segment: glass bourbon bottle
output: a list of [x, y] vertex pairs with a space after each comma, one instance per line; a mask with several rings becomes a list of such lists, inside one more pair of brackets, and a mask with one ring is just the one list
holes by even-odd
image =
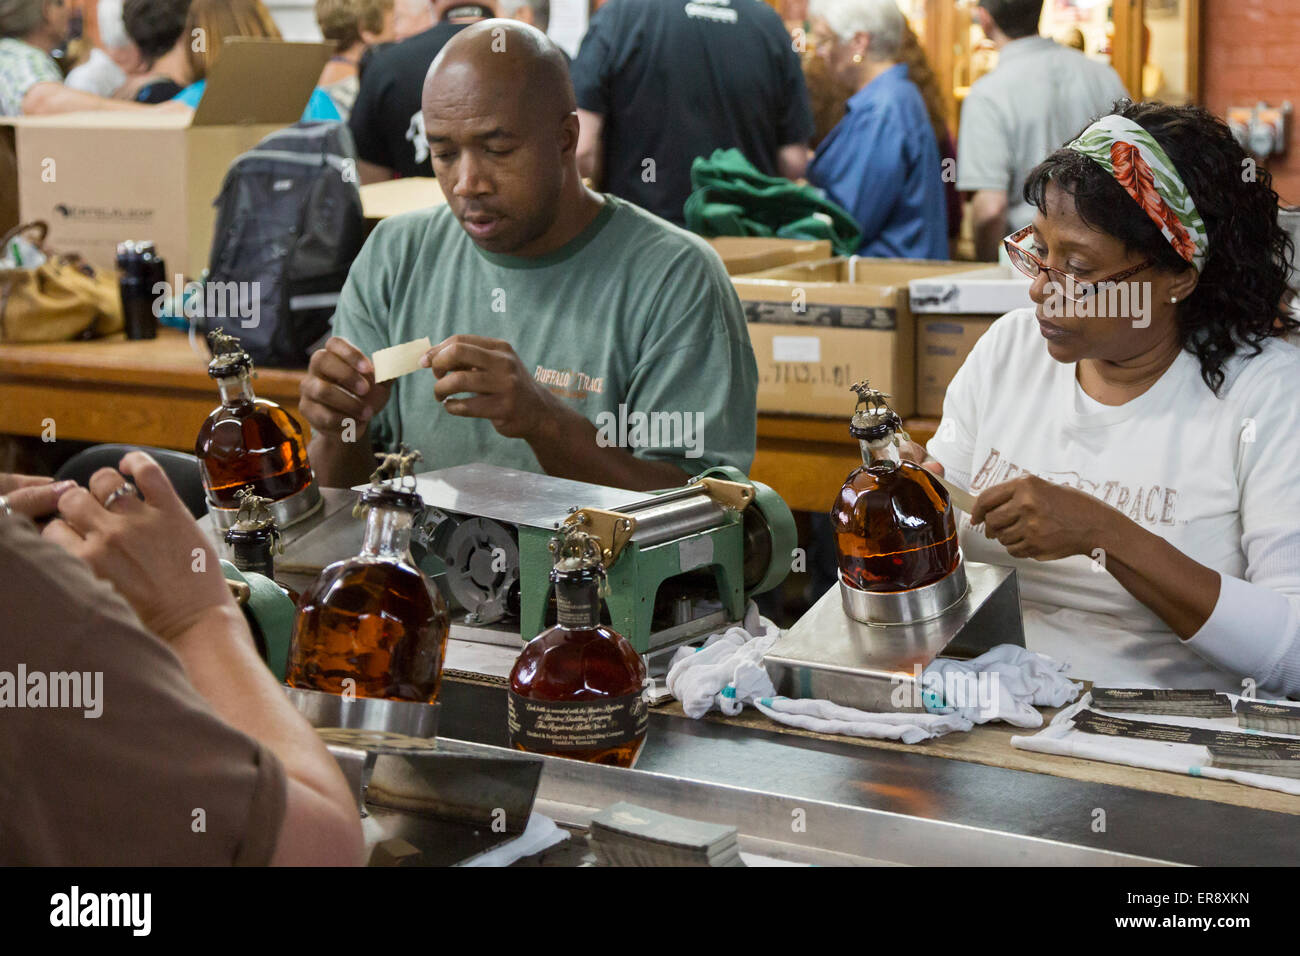
[[[328, 566], [300, 598], [290, 651], [287, 682], [291, 687], [343, 694], [350, 678], [355, 696], [435, 704], [439, 692], [449, 628], [449, 617], [445, 601], [411, 559], [409, 548], [412, 528], [425, 506], [413, 487], [380, 484], [381, 467], [362, 496], [358, 509], [366, 512], [366, 527], [360, 555]], [[409, 456], [401, 477], [409, 475]]]
[[[282, 552], [278, 529], [269, 508], [270, 500], [256, 495], [248, 485], [237, 494], [240, 505], [235, 524], [225, 532], [225, 539], [231, 550], [233, 566], [245, 575], [256, 574], [265, 578], [268, 584], [259, 586], [255, 580], [245, 577], [244, 584], [251, 589], [246, 600], [240, 602], [259, 654], [278, 676], [283, 676], [291, 628], [298, 599], [298, 593], [277, 581], [275, 576], [274, 553], [277, 548]], [[289, 602], [276, 601], [272, 592], [263, 591], [263, 587], [275, 588]]]
[[198, 433], [195, 449], [211, 513], [220, 526], [229, 527], [237, 518], [239, 503], [236, 493], [250, 484], [257, 495], [270, 499], [279, 524], [283, 528], [315, 511], [321, 500], [307, 456], [305, 440], [300, 428], [284, 409], [273, 402], [256, 398], [251, 387], [252, 361], [234, 337], [216, 329], [208, 335], [213, 354], [207, 373], [217, 381], [222, 404], [210, 414]]
[[258, 573], [269, 579], [296, 604], [298, 599], [298, 593], [275, 579], [274, 555], [277, 549], [283, 554], [279, 530], [269, 509], [271, 501], [255, 494], [250, 484], [235, 494], [239, 505], [235, 524], [225, 532], [225, 539], [231, 549], [231, 563], [242, 572]]
[[877, 592], [894, 592], [923, 587], [943, 578], [955, 570], [960, 562], [955, 516], [946, 491], [924, 468], [899, 458], [898, 445], [903, 422], [885, 400], [889, 397], [861, 382], [851, 387], [858, 397], [849, 432], [860, 442], [863, 464], [848, 476], [830, 513], [841, 580], [855, 589]]
[[599, 540], [580, 530], [566, 527], [550, 544], [556, 559], [550, 577], [556, 590], [557, 624], [529, 641], [512, 668], [508, 697], [508, 728], [511, 746], [518, 750], [628, 768], [634, 765], [644, 744], [648, 724], [648, 707], [642, 695], [647, 673], [642, 659], [623, 636], [600, 623], [601, 606], [600, 589], [605, 577]]

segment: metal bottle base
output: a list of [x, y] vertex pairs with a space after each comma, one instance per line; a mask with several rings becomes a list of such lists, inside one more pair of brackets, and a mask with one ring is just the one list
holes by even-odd
[[940, 615], [963, 599], [968, 587], [963, 561], [960, 557], [956, 568], [942, 579], [924, 587], [894, 592], [871, 592], [849, 585], [841, 576], [839, 583], [843, 607], [846, 614], [855, 620], [872, 625], [900, 625], [929, 620]]
[[438, 705], [409, 701], [391, 700], [379, 698], [348, 698], [332, 693], [285, 686], [284, 689], [290, 701], [313, 727], [363, 730], [397, 734], [420, 738], [435, 737], [437, 729]]
[[[277, 526], [281, 531], [309, 517], [322, 507], [323, 501], [314, 477], [311, 482], [299, 492], [273, 502], [269, 507]], [[237, 522], [238, 509], [220, 507], [208, 499], [208, 512], [217, 528], [224, 530], [233, 526]]]

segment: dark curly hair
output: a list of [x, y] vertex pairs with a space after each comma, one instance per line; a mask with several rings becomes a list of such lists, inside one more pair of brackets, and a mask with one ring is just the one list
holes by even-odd
[[[1223, 364], [1240, 349], [1257, 356], [1265, 339], [1300, 329], [1300, 322], [1289, 314], [1292, 240], [1278, 222], [1278, 197], [1268, 171], [1255, 168], [1226, 125], [1200, 107], [1119, 101], [1112, 111], [1140, 125], [1159, 143], [1183, 179], [1208, 232], [1208, 255], [1194, 292], [1176, 308], [1181, 345], [1198, 358], [1203, 380], [1217, 395], [1224, 379]], [[1156, 267], [1176, 274], [1193, 267], [1175, 251], [1146, 213], [1101, 166], [1075, 150], [1060, 148], [1027, 175], [1024, 199], [1044, 211], [1048, 183], [1053, 183], [1072, 196], [1083, 222], [1122, 241], [1127, 249], [1155, 258]]]

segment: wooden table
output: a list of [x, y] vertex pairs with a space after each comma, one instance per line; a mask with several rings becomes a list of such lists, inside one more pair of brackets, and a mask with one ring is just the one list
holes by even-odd
[[[195, 342], [204, 354], [193, 352], [184, 333], [161, 327], [157, 340], [127, 341], [121, 335], [95, 341], [29, 345], [0, 344], [0, 433], [38, 437], [52, 434], [52, 438], [149, 445], [191, 451], [200, 426], [219, 401], [215, 383], [206, 375], [206, 350], [201, 340]], [[794, 510], [827, 511], [846, 476], [861, 463], [857, 444], [848, 436], [846, 420], [760, 414], [758, 418], [758, 449], [751, 475], [777, 490]], [[284, 406], [308, 430], [297, 413], [298, 387], [304, 372], [259, 368], [253, 383], [256, 394]], [[915, 418], [907, 423], [911, 436], [924, 443], [933, 433], [936, 421]]]
[[[121, 335], [91, 341], [48, 344], [0, 345], [0, 433], [99, 442], [122, 442], [191, 451], [202, 423], [220, 401], [216, 384], [206, 373], [207, 358], [205, 342], [195, 340], [200, 353], [191, 349], [186, 334], [160, 327], [157, 340], [128, 341]], [[253, 388], [258, 396], [282, 404], [297, 419], [299, 371], [257, 370]]]

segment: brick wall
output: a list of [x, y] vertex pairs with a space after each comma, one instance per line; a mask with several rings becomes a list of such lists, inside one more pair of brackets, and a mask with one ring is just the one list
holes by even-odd
[[1217, 115], [1224, 116], [1229, 106], [1250, 106], [1261, 99], [1274, 107], [1289, 99], [1295, 108], [1287, 136], [1287, 153], [1267, 163], [1274, 177], [1274, 186], [1286, 204], [1300, 205], [1300, 136], [1295, 125], [1300, 116], [1300, 4], [1295, 0], [1203, 0], [1203, 24], [1202, 85], [1204, 105]]

